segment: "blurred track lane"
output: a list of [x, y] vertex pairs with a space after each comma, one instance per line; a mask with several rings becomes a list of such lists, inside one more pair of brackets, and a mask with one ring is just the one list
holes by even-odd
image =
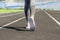
[[[13, 21], [23, 17], [25, 15], [23, 13], [17, 14], [16, 12], [17, 15], [10, 16], [4, 17], [0, 17], [0, 26], [1, 26]], [[12, 12], [11, 14], [7, 14], [9, 15], [13, 14]], [[2, 16], [3, 16], [3, 15], [2, 14]], [[4, 16], [5, 16], [5, 15], [4, 14]]]
[[[36, 31], [32, 32], [34, 31], [18, 31], [14, 29], [0, 29], [0, 40], [60, 40], [60, 27], [59, 29], [60, 25], [59, 27], [47, 14], [46, 16], [46, 13], [41, 10], [40, 11], [36, 13], [35, 17], [36, 25]], [[24, 19], [22, 20], [8, 26], [9, 27], [19, 27], [17, 28], [21, 27], [25, 27], [26, 25], [26, 20]]]
[[60, 22], [60, 11], [58, 10], [51, 10], [53, 11], [49, 10], [51, 11], [46, 11], [55, 18]]
[[57, 18], [55, 18], [48, 13], [47, 11], [43, 10], [48, 16], [60, 26], [60, 22], [57, 20], [55, 19]]

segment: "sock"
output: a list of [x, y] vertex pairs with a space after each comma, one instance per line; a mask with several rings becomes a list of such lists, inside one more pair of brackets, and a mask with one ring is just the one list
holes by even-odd
[[30, 25], [29, 20], [26, 28], [29, 29], [30, 29]]

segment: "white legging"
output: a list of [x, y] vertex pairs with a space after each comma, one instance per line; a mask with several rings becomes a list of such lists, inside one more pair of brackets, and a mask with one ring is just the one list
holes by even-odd
[[35, 0], [31, 0], [30, 2], [32, 3], [30, 3], [31, 7], [30, 5], [31, 9], [31, 17], [33, 17], [34, 19], [35, 13]]

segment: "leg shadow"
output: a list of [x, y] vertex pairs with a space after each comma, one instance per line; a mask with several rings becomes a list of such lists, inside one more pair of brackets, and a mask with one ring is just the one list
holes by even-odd
[[12, 29], [18, 31], [30, 31], [32, 30], [27, 30], [26, 27], [5, 27], [3, 28]]

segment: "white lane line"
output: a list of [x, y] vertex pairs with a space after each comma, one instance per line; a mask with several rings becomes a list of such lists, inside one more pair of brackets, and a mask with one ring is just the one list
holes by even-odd
[[15, 13], [17, 14], [12, 14], [0, 16], [1, 17], [7, 17], [15, 15], [21, 14], [23, 13]]
[[20, 18], [16, 20], [6, 24], [0, 27], [1, 28], [2, 28], [6, 26], [8, 26], [12, 24], [21, 20], [25, 18], [26, 17], [21, 17], [23, 18]]
[[44, 10], [43, 11], [52, 19], [60, 26], [60, 22], [58, 21], [52, 16], [47, 12]]

